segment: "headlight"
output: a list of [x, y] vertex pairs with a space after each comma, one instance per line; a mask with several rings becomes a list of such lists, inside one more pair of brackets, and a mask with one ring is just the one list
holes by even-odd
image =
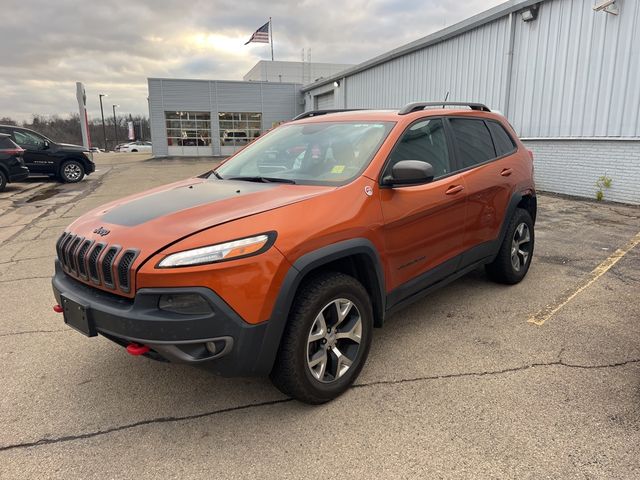
[[199, 265], [206, 264], [247, 257], [247, 256], [256, 255], [265, 251], [272, 245], [275, 239], [275, 232], [271, 232], [220, 244], [193, 249], [171, 254], [158, 263], [157, 268], [164, 268]]
[[91, 161], [93, 161], [93, 153], [91, 152], [86, 151], [82, 153], [84, 154], [84, 156]]

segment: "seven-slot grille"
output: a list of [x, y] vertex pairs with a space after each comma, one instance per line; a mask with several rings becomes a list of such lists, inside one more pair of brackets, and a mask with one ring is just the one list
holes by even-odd
[[139, 253], [138, 249], [128, 249], [121, 252], [121, 247], [116, 245], [110, 245], [100, 242], [95, 242], [76, 235], [65, 232], [56, 243], [57, 256], [65, 272], [86, 281], [90, 281], [94, 284], [114, 290], [118, 288], [125, 293], [129, 293], [131, 289], [131, 266]]

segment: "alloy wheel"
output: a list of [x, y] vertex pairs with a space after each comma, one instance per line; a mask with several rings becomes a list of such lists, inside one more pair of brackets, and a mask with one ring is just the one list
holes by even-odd
[[307, 365], [313, 377], [323, 383], [331, 383], [342, 377], [351, 367], [355, 360], [359, 350], [362, 336], [362, 317], [356, 305], [351, 300], [340, 298], [329, 303], [318, 313], [309, 332], [307, 343]]
[[526, 265], [530, 255], [531, 247], [531, 236], [529, 228], [527, 224], [523, 222], [518, 225], [514, 232], [511, 248], [511, 263], [514, 270], [518, 272]]
[[74, 163], [70, 163], [65, 166], [63, 171], [65, 178], [72, 181], [77, 180], [81, 177], [82, 173], [81, 167]]

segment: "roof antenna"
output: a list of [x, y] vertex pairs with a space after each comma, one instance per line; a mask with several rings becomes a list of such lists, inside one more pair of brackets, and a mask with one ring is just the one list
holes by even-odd
[[[445, 96], [444, 101], [445, 102], [446, 102], [449, 96], [449, 92], [450, 93], [448, 90]], [[445, 106], [443, 103], [443, 108], [444, 110]]]

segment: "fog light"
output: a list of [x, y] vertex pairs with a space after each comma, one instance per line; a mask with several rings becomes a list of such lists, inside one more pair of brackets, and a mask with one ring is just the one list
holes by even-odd
[[192, 315], [204, 315], [212, 313], [211, 305], [201, 296], [197, 294], [165, 294], [160, 297], [158, 304], [158, 308], [161, 310], [179, 314]]
[[215, 342], [206, 342], [205, 345], [206, 349], [212, 354], [216, 354], [217, 352], [217, 348]]

